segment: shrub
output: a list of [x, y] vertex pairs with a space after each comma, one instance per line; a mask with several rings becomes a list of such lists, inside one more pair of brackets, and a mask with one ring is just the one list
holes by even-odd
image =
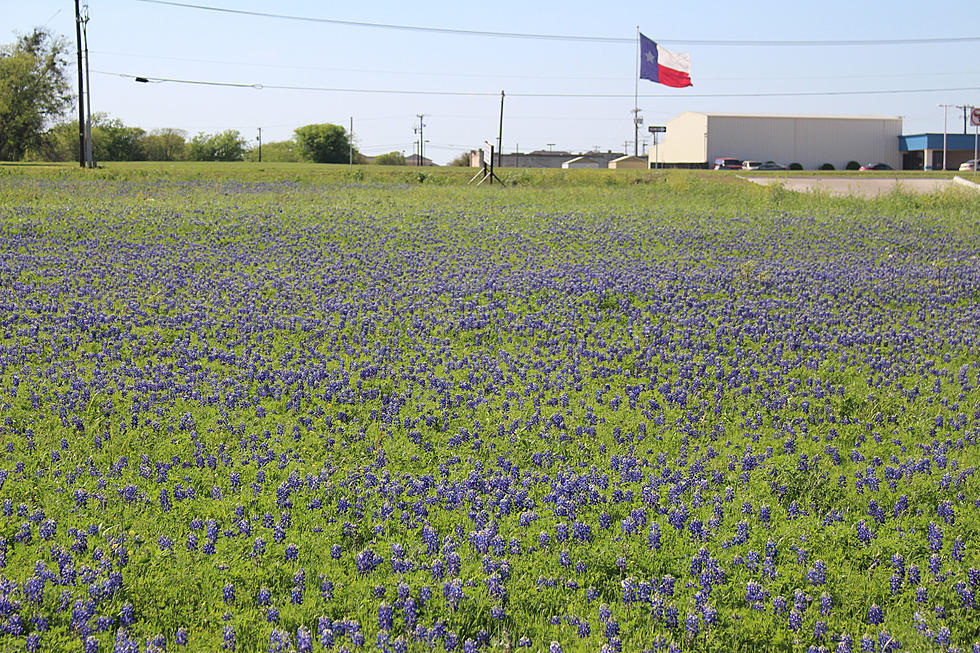
[[835, 170], [835, 168], [833, 164], [829, 163], [823, 163], [818, 169], [824, 171], [829, 170]]
[[852, 160], [846, 164], [846, 170], [859, 170], [860, 168], [860, 163], [856, 161]]
[[795, 162], [794, 162], [789, 164], [789, 169], [792, 170], [803, 170], [804, 168], [801, 163]]
[[400, 152], [394, 151], [376, 156], [373, 160], [372, 163], [379, 165], [406, 165], [406, 161], [404, 155]]

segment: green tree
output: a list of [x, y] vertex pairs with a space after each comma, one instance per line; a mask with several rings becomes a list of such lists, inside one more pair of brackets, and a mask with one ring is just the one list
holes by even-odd
[[192, 138], [188, 146], [188, 159], [198, 161], [243, 161], [247, 148], [247, 143], [237, 130], [227, 130], [213, 135], [201, 133]]
[[351, 141], [349, 135], [345, 129], [338, 125], [326, 123], [305, 125], [294, 130], [295, 138], [301, 152], [310, 160], [317, 163], [344, 163], [349, 161]]
[[0, 160], [20, 160], [29, 149], [43, 146], [44, 125], [64, 114], [73, 100], [67, 76], [67, 46], [63, 40], [54, 38], [44, 28], [38, 28], [28, 35], [20, 37], [15, 44], [0, 47]]
[[394, 150], [393, 152], [382, 154], [374, 158], [372, 162], [378, 165], [406, 165], [406, 160], [403, 154]]
[[463, 152], [455, 158], [448, 164], [451, 166], [464, 167], [468, 167], [471, 165], [470, 152]]
[[[93, 157], [94, 161], [130, 161], [143, 160], [147, 157], [144, 145], [145, 132], [142, 128], [126, 126], [120, 119], [110, 117], [104, 113], [92, 114], [92, 127]], [[78, 128], [78, 121], [69, 121], [55, 125], [45, 133], [40, 145], [32, 148], [28, 153], [29, 157], [44, 160], [77, 160], [79, 155]]]
[[101, 114], [93, 117], [92, 124], [93, 160], [98, 161], [137, 161], [146, 159], [142, 144], [142, 140], [146, 132], [140, 127], [128, 127], [119, 118], [111, 118]]
[[146, 160], [159, 161], [176, 161], [181, 160], [185, 157], [186, 147], [186, 131], [170, 128], [155, 129], [141, 138], [141, 146]]
[[[300, 150], [295, 140], [290, 139], [285, 141], [262, 143], [262, 162], [299, 162], [304, 160], [303, 154]], [[246, 160], [251, 161], [258, 161], [258, 148], [252, 148], [246, 156]]]

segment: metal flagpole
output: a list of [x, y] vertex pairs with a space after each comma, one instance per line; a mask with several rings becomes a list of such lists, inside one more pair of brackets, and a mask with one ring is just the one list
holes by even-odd
[[638, 89], [639, 73], [641, 52], [639, 27], [637, 24], [636, 29], [636, 45], [634, 99], [634, 152], [634, 156], [638, 156], [638, 124], [639, 126]]

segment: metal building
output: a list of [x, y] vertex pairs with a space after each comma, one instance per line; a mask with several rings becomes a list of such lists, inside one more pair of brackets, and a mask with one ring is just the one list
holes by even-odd
[[[686, 112], [667, 122], [665, 141], [660, 144], [660, 158], [665, 165], [679, 167], [710, 167], [716, 158], [729, 157], [745, 160], [774, 161], [784, 164], [799, 163], [806, 169], [817, 169], [828, 162], [836, 169], [844, 169], [849, 161], [885, 163], [897, 169], [902, 168], [902, 154], [898, 148], [903, 123], [900, 117], [870, 116], [750, 115], [719, 113]], [[651, 149], [650, 166], [654, 163]]]

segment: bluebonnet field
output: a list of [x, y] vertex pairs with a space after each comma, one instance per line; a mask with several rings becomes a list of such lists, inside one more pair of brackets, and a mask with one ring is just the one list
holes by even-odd
[[978, 525], [980, 236], [974, 210], [877, 212], [874, 205], [779, 211], [779, 191], [754, 191], [755, 204], [704, 209], [688, 185], [498, 191], [375, 184], [10, 175], [0, 178], [0, 500], [0, 647], [8, 651], [351, 651], [980, 650]]

